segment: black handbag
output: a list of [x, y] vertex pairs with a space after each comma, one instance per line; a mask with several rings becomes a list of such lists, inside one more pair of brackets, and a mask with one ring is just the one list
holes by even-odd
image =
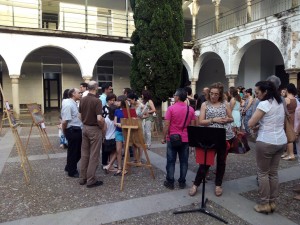
[[[173, 148], [177, 148], [181, 146], [182, 144], [182, 139], [180, 134], [172, 134], [170, 135], [169, 136], [171, 145]], [[183, 132], [186, 123], [189, 112], [189, 106], [187, 106], [187, 111], [184, 123], [182, 130]]]
[[107, 140], [105, 138], [104, 143], [104, 147], [103, 152], [108, 153], [110, 153], [114, 151], [115, 149], [116, 151], [116, 143], [115, 139], [111, 139]]

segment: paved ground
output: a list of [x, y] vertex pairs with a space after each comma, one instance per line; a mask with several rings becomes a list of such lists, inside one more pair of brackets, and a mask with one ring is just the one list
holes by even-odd
[[[78, 179], [70, 178], [63, 171], [66, 159], [66, 151], [59, 148], [56, 126], [48, 126], [47, 130], [49, 138], [55, 150], [50, 156], [49, 160], [43, 152], [42, 145], [36, 127], [32, 132], [27, 152], [33, 171], [30, 176], [30, 185], [25, 185], [12, 135], [8, 128], [0, 135], [0, 224], [35, 224], [39, 225], [46, 224], [82, 225], [99, 224], [199, 224], [224, 224], [217, 220], [201, 213], [193, 213], [174, 215], [174, 211], [199, 208], [201, 201], [201, 188], [195, 197], [188, 196], [188, 187], [182, 190], [177, 187], [172, 192], [162, 185], [165, 178], [165, 146], [154, 140], [152, 148], [149, 152], [150, 158], [153, 165], [156, 178], [152, 180], [148, 170], [141, 168], [133, 168], [131, 174], [126, 175], [124, 191], [120, 191], [120, 177], [115, 177], [111, 174], [104, 174], [101, 169], [97, 169], [97, 174], [104, 182], [103, 186], [91, 189], [78, 185]], [[281, 161], [280, 166], [280, 194], [277, 212], [270, 215], [264, 215], [254, 212], [253, 207], [258, 198], [256, 179], [255, 151], [253, 142], [251, 144], [252, 150], [244, 155], [229, 155], [223, 186], [224, 193], [221, 198], [214, 196], [213, 191], [214, 167], [212, 167], [206, 189], [206, 196], [209, 200], [206, 209], [218, 215], [232, 224], [282, 225], [293, 224], [300, 224], [300, 202], [293, 199], [293, 194], [291, 190], [294, 184], [300, 183], [300, 167], [296, 161], [289, 162]], [[191, 186], [197, 170], [193, 153], [190, 153], [189, 168], [187, 179], [187, 185]], [[19, 130], [23, 143], [26, 143], [30, 127], [24, 127]]]

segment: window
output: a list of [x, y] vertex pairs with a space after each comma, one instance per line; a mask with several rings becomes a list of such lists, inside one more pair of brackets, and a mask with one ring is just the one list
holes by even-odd
[[113, 85], [113, 77], [114, 71], [113, 64], [113, 60], [98, 60], [97, 64], [96, 73], [98, 80], [98, 84], [100, 88], [104, 83], [110, 83], [112, 87]]

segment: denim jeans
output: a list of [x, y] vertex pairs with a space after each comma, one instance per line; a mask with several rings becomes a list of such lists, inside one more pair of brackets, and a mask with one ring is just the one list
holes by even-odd
[[167, 173], [166, 180], [170, 183], [174, 183], [175, 163], [176, 163], [177, 153], [178, 153], [180, 165], [180, 176], [178, 180], [179, 183], [185, 183], [186, 181], [186, 176], [188, 168], [189, 148], [189, 147], [188, 143], [182, 143], [182, 146], [178, 148], [172, 148], [171, 144], [168, 140], [167, 145], [167, 162], [166, 169]]

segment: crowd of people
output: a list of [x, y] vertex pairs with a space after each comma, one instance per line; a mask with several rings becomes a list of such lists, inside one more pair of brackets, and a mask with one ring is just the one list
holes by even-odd
[[[273, 212], [276, 208], [276, 199], [278, 195], [278, 168], [280, 159], [295, 160], [295, 148], [299, 153], [300, 111], [300, 104], [297, 98], [297, 90], [294, 84], [289, 84], [285, 89], [279, 90], [281, 82], [279, 78], [273, 75], [265, 81], [256, 82], [254, 94], [251, 88], [247, 89], [240, 87], [231, 87], [225, 93], [223, 84], [218, 82], [204, 88], [201, 95], [192, 96], [192, 90], [189, 86], [177, 89], [172, 99], [173, 103], [168, 108], [164, 118], [163, 133], [161, 143], [166, 145], [166, 179], [163, 184], [167, 189], [174, 189], [175, 183], [175, 166], [178, 153], [180, 168], [178, 183], [180, 189], [186, 188], [186, 176], [188, 169], [188, 160], [190, 151], [187, 128], [190, 125], [225, 129], [227, 147], [220, 145], [215, 145], [216, 162], [215, 195], [219, 197], [223, 194], [222, 183], [226, 168], [226, 161], [229, 147], [236, 137], [237, 133], [243, 131], [250, 137], [256, 137], [256, 150], [257, 174], [260, 197], [260, 203], [254, 206], [255, 211], [262, 213]], [[80, 178], [79, 185], [85, 185], [89, 188], [99, 186], [103, 184], [95, 175], [101, 156], [102, 168], [106, 174], [112, 172], [115, 177], [127, 172], [122, 170], [122, 155], [124, 144], [124, 139], [121, 120], [124, 116], [123, 109], [128, 106], [135, 111], [136, 118], [141, 120], [146, 145], [149, 150], [151, 146], [151, 130], [156, 110], [149, 91], [143, 90], [140, 98], [129, 88], [124, 88], [123, 95], [117, 96], [113, 93], [113, 89], [110, 83], [103, 84], [101, 88], [102, 94], [98, 94], [98, 83], [94, 81], [87, 83], [81, 83], [80, 89], [74, 88], [65, 90], [61, 111], [60, 142], [62, 146], [67, 146], [67, 161], [65, 170], [70, 177]], [[188, 193], [192, 196], [196, 195], [199, 186], [205, 179], [209, 170], [209, 166], [200, 164], [194, 182]], [[284, 121], [287, 112], [291, 118], [297, 137], [296, 143], [288, 143], [284, 127]], [[136, 163], [141, 163], [141, 149], [131, 147], [132, 154]], [[300, 187], [295, 187], [294, 191], [300, 194]], [[81, 159], [79, 172], [76, 166]], [[300, 200], [300, 195], [296, 195], [295, 199]]]
[[[117, 96], [113, 93], [113, 89], [110, 83], [104, 83], [101, 88], [102, 95], [98, 94], [99, 89], [97, 81], [91, 81], [88, 83], [80, 83], [80, 89], [75, 88], [64, 90], [61, 113], [61, 125], [59, 125], [59, 130], [60, 142], [63, 146], [67, 146], [67, 161], [65, 169], [69, 177], [80, 178], [79, 185], [85, 185], [89, 188], [100, 186], [104, 183], [97, 178], [95, 174], [100, 162], [100, 151], [101, 153], [102, 169], [107, 173], [113, 172], [114, 177], [122, 175], [122, 152], [124, 145], [124, 137], [122, 131], [121, 119], [125, 117], [123, 111], [127, 106], [135, 110], [136, 114], [136, 118], [141, 120], [146, 144], [148, 149], [151, 147], [151, 130], [156, 110], [149, 91], [143, 89], [140, 101], [138, 97], [130, 88], [124, 88], [123, 95]], [[141, 153], [140, 149], [131, 149], [136, 162], [141, 162]], [[80, 170], [77, 169], [77, 163], [81, 160], [80, 166]], [[62, 143], [63, 138], [66, 138], [66, 142]], [[124, 175], [128, 172], [124, 170]]]
[[[196, 125], [206, 127], [224, 128], [226, 131], [226, 145], [215, 145], [216, 161], [215, 196], [221, 196], [223, 192], [222, 186], [222, 182], [226, 167], [226, 161], [229, 147], [236, 137], [237, 132], [245, 132], [248, 137], [256, 137], [256, 150], [257, 174], [260, 198], [260, 202], [254, 206], [254, 210], [260, 213], [268, 213], [273, 212], [276, 208], [276, 199], [278, 196], [278, 170], [280, 159], [289, 160], [295, 160], [294, 149], [295, 144], [299, 155], [299, 140], [298, 135], [300, 131], [300, 104], [296, 96], [297, 90], [294, 84], [290, 84], [280, 93], [279, 89], [281, 82], [279, 78], [272, 74], [266, 81], [260, 81], [256, 83], [254, 94], [251, 89], [230, 87], [228, 92], [224, 92], [224, 87], [222, 83], [215, 83], [208, 87], [204, 88], [201, 96], [197, 96], [194, 107], [188, 97], [191, 96], [190, 88], [178, 89], [174, 95], [174, 99], [175, 103], [169, 107], [165, 116], [165, 124], [163, 134], [162, 143], [167, 143], [167, 164], [166, 168], [167, 174], [164, 184], [165, 188], [174, 189], [175, 180], [174, 175], [176, 157], [178, 153], [180, 165], [180, 175], [178, 180], [179, 188], [185, 188], [185, 178], [188, 167], [189, 146], [187, 135], [187, 127], [190, 125]], [[192, 196], [196, 195], [198, 187], [205, 179], [208, 173], [209, 166], [200, 164], [193, 184], [188, 193]], [[286, 114], [284, 109], [286, 106], [288, 113], [291, 118], [297, 138], [296, 143], [288, 143], [286, 134], [284, 128], [284, 122]], [[172, 135], [181, 134], [181, 139], [182, 145], [176, 146], [172, 139]], [[293, 189], [296, 193], [300, 194], [300, 185]], [[296, 195], [293, 199], [300, 200], [300, 195]]]

